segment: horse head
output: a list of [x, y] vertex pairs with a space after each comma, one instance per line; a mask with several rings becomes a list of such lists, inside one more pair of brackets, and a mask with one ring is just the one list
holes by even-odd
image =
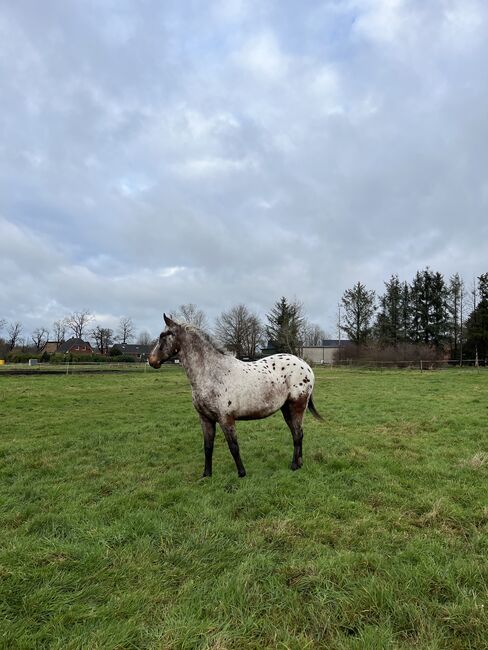
[[149, 364], [154, 368], [158, 369], [161, 365], [164, 362], [178, 354], [180, 350], [180, 345], [181, 325], [171, 319], [164, 314], [163, 316], [167, 327], [160, 335], [159, 338], [149, 356]]

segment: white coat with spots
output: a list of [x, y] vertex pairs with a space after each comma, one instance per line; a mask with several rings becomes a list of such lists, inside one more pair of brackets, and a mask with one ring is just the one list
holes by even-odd
[[307, 406], [316, 418], [321, 419], [314, 406], [312, 398], [314, 375], [309, 365], [294, 355], [278, 354], [253, 362], [243, 362], [217, 349], [206, 334], [192, 326], [174, 321], [164, 315], [167, 328], [160, 336], [148, 359], [152, 367], [159, 368], [163, 362], [177, 355], [188, 376], [192, 388], [193, 404], [199, 414], [204, 437], [205, 462], [204, 477], [212, 474], [212, 456], [217, 421], [222, 429], [235, 462], [239, 476], [245, 476], [245, 470], [240, 455], [235, 429], [235, 420], [248, 420], [268, 417], [280, 409], [293, 435], [294, 451], [291, 467], [294, 471], [302, 466], [303, 417]]

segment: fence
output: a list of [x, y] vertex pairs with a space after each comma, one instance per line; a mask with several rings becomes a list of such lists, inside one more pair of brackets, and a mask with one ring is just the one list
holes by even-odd
[[[19, 375], [39, 375], [44, 374], [63, 375], [71, 375], [87, 373], [112, 373], [155, 372], [147, 362], [135, 362], [131, 363], [117, 362], [67, 362], [63, 364], [52, 364], [47, 362], [34, 365], [26, 363], [8, 364], [0, 365], [0, 376]], [[312, 363], [312, 367], [319, 368], [368, 369], [393, 370], [400, 369], [421, 371], [444, 370], [452, 368], [484, 370], [488, 368], [487, 360], [479, 360], [477, 365], [475, 360], [463, 360], [462, 364], [457, 360], [413, 360], [391, 361], [368, 359], [350, 359], [337, 361], [330, 363]], [[161, 367], [172, 367], [174, 363], [166, 363]]]
[[313, 363], [313, 367], [375, 369], [406, 369], [423, 371], [436, 370], [441, 370], [451, 368], [459, 368], [463, 369], [472, 368], [483, 369], [488, 368], [487, 360], [457, 360], [424, 360], [420, 359], [410, 360], [401, 360], [391, 361], [371, 359], [347, 359], [332, 362], [327, 364]]
[[57, 364], [52, 364], [47, 362], [33, 365], [27, 363], [5, 364], [0, 367], [0, 376], [5, 375], [35, 375], [44, 374], [69, 375], [87, 373], [116, 373], [139, 372], [153, 372], [153, 369], [145, 362], [116, 362], [112, 363], [108, 362], [69, 362]]

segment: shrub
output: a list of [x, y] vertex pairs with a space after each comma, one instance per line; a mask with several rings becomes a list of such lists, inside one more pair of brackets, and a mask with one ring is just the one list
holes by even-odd
[[41, 354], [34, 354], [31, 352], [24, 352], [17, 350], [13, 350], [7, 354], [7, 361], [11, 363], [27, 363], [31, 359], [36, 359], [40, 360]]
[[363, 345], [356, 345], [352, 343], [348, 343], [334, 354], [334, 362], [343, 361], [349, 361], [359, 365], [380, 365], [386, 363], [393, 365], [397, 364], [401, 366], [405, 366], [405, 362], [434, 361], [444, 360], [444, 355], [443, 351], [432, 346], [428, 346], [424, 344], [410, 344], [412, 343], [401, 344], [396, 347], [392, 346], [381, 346], [377, 344]]
[[134, 356], [121, 354], [114, 359], [112, 359], [113, 361], [120, 362], [127, 362], [132, 363], [136, 361], [137, 360], [133, 357]]

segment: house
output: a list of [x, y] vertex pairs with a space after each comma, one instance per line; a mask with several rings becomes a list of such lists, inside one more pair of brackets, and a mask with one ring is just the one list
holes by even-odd
[[62, 344], [56, 341], [47, 341], [42, 350], [43, 353], [52, 354], [56, 353], [58, 350], [58, 346]]
[[[315, 346], [301, 345], [298, 356], [311, 363], [318, 364], [332, 364], [336, 360], [335, 356], [337, 351], [344, 348], [349, 342], [348, 340], [323, 339], [321, 345]], [[269, 340], [267, 347], [262, 349], [263, 356], [267, 356], [278, 353], [275, 342]]]
[[112, 350], [117, 351], [124, 355], [128, 355], [132, 356], [136, 359], [142, 361], [146, 360], [154, 346], [152, 345], [137, 344], [119, 343], [115, 343], [111, 349]]
[[348, 345], [349, 341], [348, 340], [328, 339], [322, 339], [322, 345], [316, 346], [302, 346], [300, 356], [304, 359], [312, 363], [319, 364], [333, 364], [336, 360], [336, 353]]
[[61, 343], [56, 351], [57, 353], [66, 354], [70, 353], [75, 354], [92, 354], [94, 352], [90, 343], [79, 338], [74, 338], [73, 338]]

